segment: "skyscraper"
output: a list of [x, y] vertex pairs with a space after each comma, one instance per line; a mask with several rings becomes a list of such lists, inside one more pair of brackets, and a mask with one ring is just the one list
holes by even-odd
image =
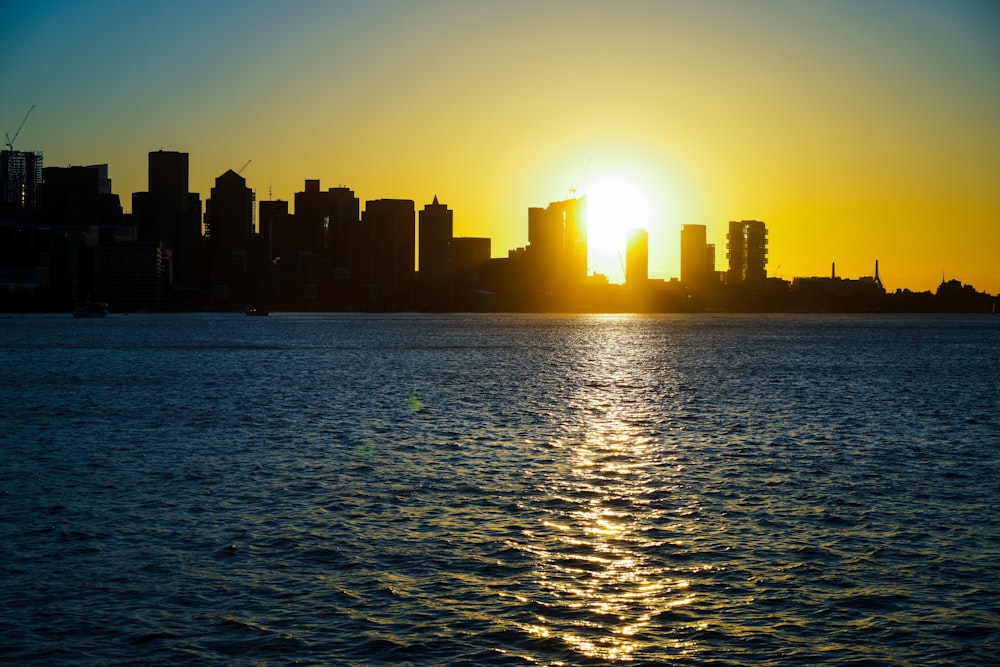
[[41, 204], [41, 190], [43, 178], [43, 156], [42, 152], [28, 151], [2, 150], [0, 154], [0, 206], [10, 208], [31, 209], [38, 208]]
[[359, 269], [360, 200], [350, 188], [340, 186], [327, 189], [326, 243], [327, 251], [333, 261], [333, 268], [344, 269], [355, 275]]
[[285, 230], [284, 228], [288, 223], [289, 213], [288, 202], [284, 200], [265, 200], [258, 203], [258, 210], [259, 232], [262, 238], [262, 242], [267, 251], [266, 259], [269, 263], [277, 257], [283, 257], [284, 248], [282, 242], [282, 235]]
[[329, 213], [329, 205], [327, 193], [320, 190], [320, 181], [316, 179], [306, 179], [304, 191], [295, 193], [294, 198], [294, 211], [298, 224], [303, 230], [303, 237], [304, 246], [298, 250], [311, 253], [315, 255], [324, 255], [326, 248], [326, 224]]
[[133, 214], [142, 242], [153, 245], [162, 245], [171, 259], [172, 267], [168, 274], [172, 276], [173, 287], [192, 289], [201, 287], [203, 263], [202, 206], [199, 194], [188, 192], [189, 163], [189, 153], [161, 150], [148, 153], [148, 193], [132, 193]]
[[111, 180], [108, 176], [108, 164], [84, 166], [47, 167], [43, 170], [44, 186], [44, 206], [49, 224], [85, 226], [114, 224], [121, 224], [120, 218], [122, 211], [119, 197], [111, 192]]
[[586, 215], [586, 197], [550, 203], [545, 209], [529, 207], [529, 248], [537, 280], [543, 284], [566, 286], [581, 284], [586, 278], [588, 257]]
[[409, 307], [413, 292], [415, 279], [414, 260], [416, 240], [415, 236], [415, 209], [413, 200], [387, 199], [369, 200], [362, 216], [363, 239], [363, 255], [362, 280], [375, 289], [374, 300], [382, 307], [390, 309], [404, 309]]
[[247, 254], [253, 229], [253, 195], [244, 178], [231, 169], [217, 178], [206, 205], [205, 227], [214, 256]]
[[435, 310], [449, 310], [451, 306], [451, 279], [452, 275], [451, 246], [453, 231], [453, 212], [445, 204], [440, 204], [436, 195], [432, 203], [425, 206], [419, 213], [419, 250], [418, 255], [422, 305]]
[[727, 238], [729, 267], [727, 274], [727, 281], [731, 283], [739, 282], [758, 281], [766, 279], [767, 247], [767, 230], [764, 222], [752, 220], [730, 221]]
[[331, 258], [334, 269], [345, 269], [355, 272], [358, 268], [358, 227], [360, 215], [360, 202], [351, 189], [341, 186], [322, 191], [319, 179], [306, 179], [304, 190], [295, 194], [295, 215], [303, 231], [305, 245], [300, 249], [318, 256]]
[[210, 297], [214, 303], [244, 306], [249, 303], [250, 287], [248, 280], [248, 269], [251, 265], [251, 244], [253, 237], [254, 218], [253, 213], [254, 197], [244, 178], [231, 169], [217, 178], [206, 203], [205, 223], [209, 258], [209, 277]]
[[648, 232], [644, 229], [632, 229], [627, 233], [625, 278], [625, 284], [630, 287], [644, 287], [648, 279]]
[[706, 227], [702, 225], [685, 224], [680, 232], [681, 248], [681, 282], [690, 285], [700, 285], [715, 277], [715, 245], [706, 243]]
[[475, 288], [481, 284], [480, 275], [491, 258], [491, 239], [487, 237], [453, 237], [451, 241], [451, 266], [455, 281], [455, 287], [465, 289]]

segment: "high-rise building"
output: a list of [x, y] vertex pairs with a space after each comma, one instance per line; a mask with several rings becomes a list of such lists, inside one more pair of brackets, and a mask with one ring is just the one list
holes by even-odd
[[490, 261], [491, 253], [491, 239], [487, 237], [453, 237], [451, 241], [451, 264], [455, 280], [455, 286], [459, 288], [470, 289], [477, 287], [481, 284], [481, 274]]
[[351, 189], [341, 186], [322, 191], [319, 179], [306, 179], [304, 191], [295, 194], [295, 215], [305, 235], [305, 246], [300, 250], [331, 259], [333, 267], [353, 271], [358, 270], [358, 260], [360, 202]]
[[404, 309], [409, 307], [413, 294], [415, 279], [415, 267], [416, 233], [415, 209], [413, 200], [390, 199], [368, 200], [362, 217], [364, 265], [361, 270], [362, 281], [373, 287], [375, 301], [386, 309]]
[[206, 205], [205, 226], [213, 256], [247, 254], [253, 229], [253, 195], [244, 178], [231, 169], [217, 178]]
[[259, 233], [262, 237], [262, 241], [267, 250], [266, 258], [268, 262], [282, 256], [282, 233], [288, 224], [289, 210], [288, 202], [284, 200], [267, 200], [259, 202], [258, 209]]
[[9, 208], [30, 209], [38, 208], [41, 204], [41, 191], [43, 179], [43, 153], [35, 151], [2, 150], [0, 154], [0, 206]]
[[326, 246], [334, 268], [340, 270], [346, 270], [353, 274], [359, 272], [360, 216], [360, 201], [351, 188], [340, 186], [327, 189], [328, 209], [326, 223]]
[[165, 248], [172, 265], [170, 272], [173, 287], [191, 289], [200, 287], [202, 282], [203, 256], [202, 205], [199, 193], [189, 193], [189, 154], [182, 152], [161, 150], [148, 153], [148, 192], [132, 193], [133, 217], [139, 230], [140, 238], [144, 243]]
[[46, 167], [43, 172], [45, 217], [54, 232], [50, 237], [51, 248], [42, 260], [50, 279], [49, 287], [58, 300], [68, 300], [72, 303], [85, 299], [110, 302], [116, 311], [158, 305], [167, 272], [160, 249], [147, 244], [139, 243], [133, 226], [126, 225], [119, 196], [112, 193], [107, 164], [86, 166]]
[[159, 150], [148, 153], [148, 188], [150, 192], [173, 197], [182, 197], [188, 193], [189, 173], [189, 154], [184, 152]]
[[320, 190], [320, 179], [306, 179], [304, 191], [294, 193], [294, 212], [299, 225], [303, 228], [305, 245], [300, 250], [316, 255], [325, 255], [326, 243], [326, 224], [329, 209], [327, 193]]
[[210, 298], [214, 304], [244, 306], [250, 303], [251, 291], [248, 271], [253, 265], [252, 253], [254, 234], [254, 195], [242, 176], [230, 169], [217, 178], [206, 203], [205, 223], [209, 261], [209, 277]]
[[763, 280], [767, 278], [766, 268], [767, 258], [767, 230], [764, 222], [754, 220], [730, 221], [727, 238], [729, 267], [727, 274], [727, 281], [731, 283]]
[[581, 284], [586, 278], [588, 251], [587, 244], [586, 197], [550, 203], [545, 209], [529, 207], [529, 249], [537, 279], [543, 284], [555, 284], [565, 286]]
[[49, 224], [58, 225], [71, 225], [75, 226], [121, 224], [122, 209], [118, 196], [111, 193], [111, 180], [108, 176], [108, 164], [84, 166], [47, 167], [43, 170], [44, 190], [44, 207]]
[[419, 241], [418, 256], [422, 306], [436, 310], [449, 310], [451, 306], [451, 282], [452, 276], [451, 247], [453, 231], [453, 212], [435, 196], [432, 203], [425, 206], [419, 213]]
[[681, 282], [690, 285], [699, 285], [715, 278], [715, 245], [706, 243], [707, 236], [705, 225], [685, 224], [680, 232], [681, 250]]
[[627, 235], [626, 251], [625, 284], [630, 287], [644, 287], [648, 280], [648, 232], [644, 229], [630, 229]]

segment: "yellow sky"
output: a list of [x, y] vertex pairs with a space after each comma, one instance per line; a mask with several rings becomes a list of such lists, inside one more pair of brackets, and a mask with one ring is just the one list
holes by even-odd
[[[829, 274], [832, 261], [844, 278], [870, 274], [877, 258], [887, 288], [934, 289], [943, 275], [1000, 294], [1000, 10], [990, 2], [882, 2], [426, 2], [156, 3], [37, 3], [13, 8], [0, 31], [0, 126], [12, 132], [31, 103], [38, 105], [18, 140], [18, 148], [44, 150], [46, 165], [105, 163], [127, 210], [131, 192], [146, 190], [146, 153], [160, 149], [190, 152], [192, 190], [207, 198], [215, 177], [252, 159], [243, 174], [258, 196], [292, 200], [306, 178], [319, 178], [323, 187], [347, 185], [363, 200], [391, 197], [414, 199], [419, 209], [436, 195], [455, 211], [456, 235], [490, 236], [495, 257], [527, 243], [527, 211], [614, 178], [633, 183], [649, 200], [650, 273], [657, 278], [679, 275], [678, 234], [682, 224], [705, 224], [724, 269], [726, 221], [751, 218], [766, 221], [770, 238], [769, 274], [784, 277]], [[616, 260], [592, 268], [619, 279]]]

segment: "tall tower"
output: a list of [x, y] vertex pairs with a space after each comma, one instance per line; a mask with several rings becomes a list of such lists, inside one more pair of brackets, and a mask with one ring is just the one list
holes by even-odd
[[320, 179], [306, 179], [304, 191], [295, 193], [294, 198], [294, 212], [297, 223], [303, 230], [302, 247], [298, 249], [316, 255], [326, 254], [325, 222], [328, 215], [328, 198], [326, 193], [320, 190]]
[[731, 283], [763, 280], [767, 278], [766, 270], [767, 256], [767, 232], [765, 224], [760, 221], [748, 220], [730, 222], [727, 238], [729, 267], [727, 274], [727, 281]]
[[681, 282], [690, 285], [696, 285], [704, 283], [714, 271], [714, 246], [711, 253], [711, 267], [709, 261], [710, 257], [709, 246], [706, 242], [707, 236], [705, 225], [685, 224], [680, 232], [681, 264]]
[[254, 195], [242, 176], [230, 169], [217, 178], [206, 203], [205, 223], [210, 264], [208, 281], [212, 302], [246, 305], [249, 301], [251, 284], [248, 269], [252, 263], [251, 243], [254, 236]]
[[631, 229], [627, 235], [625, 278], [625, 284], [630, 287], [641, 287], [645, 285], [648, 279], [648, 232], [644, 229]]
[[427, 205], [419, 213], [419, 279], [423, 304], [434, 310], [450, 310], [451, 246], [453, 231], [453, 213], [445, 204], [440, 204], [436, 195], [432, 203]]
[[540, 279], [544, 282], [566, 285], [578, 285], [586, 279], [588, 251], [587, 246], [586, 197], [550, 203], [545, 209], [529, 207], [529, 244]]
[[295, 194], [295, 216], [302, 233], [301, 250], [318, 256], [329, 257], [334, 268], [354, 271], [358, 270], [358, 259], [360, 203], [354, 192], [347, 187], [334, 187], [322, 192], [319, 179], [307, 179], [303, 191]]
[[359, 268], [360, 201], [351, 188], [340, 186], [327, 189], [326, 243], [327, 251], [333, 261], [334, 268], [348, 270], [355, 274]]
[[231, 169], [217, 178], [206, 206], [206, 230], [215, 256], [234, 255], [246, 255], [253, 231], [253, 195], [244, 178]]
[[389, 199], [366, 201], [366, 208], [362, 216], [364, 243], [363, 257], [365, 265], [362, 269], [363, 280], [376, 289], [376, 299], [384, 308], [395, 309], [409, 307], [415, 282], [414, 260], [416, 240], [415, 235], [415, 209], [413, 200]]
[[284, 200], [269, 200], [258, 202], [258, 210], [259, 232], [266, 249], [266, 258], [268, 262], [272, 261], [277, 257], [282, 257], [284, 250], [281, 243], [282, 226], [288, 224], [289, 212], [288, 202]]
[[189, 153], [162, 150], [148, 153], [148, 192], [132, 194], [133, 213], [142, 241], [152, 245], [161, 245], [170, 252], [172, 267], [170, 273], [175, 287], [196, 288], [201, 285], [203, 248], [202, 237], [201, 201], [199, 194], [188, 192], [189, 163]]
[[43, 179], [43, 156], [42, 152], [28, 151], [2, 150], [0, 154], [0, 206], [9, 208], [34, 209], [41, 206], [41, 191]]

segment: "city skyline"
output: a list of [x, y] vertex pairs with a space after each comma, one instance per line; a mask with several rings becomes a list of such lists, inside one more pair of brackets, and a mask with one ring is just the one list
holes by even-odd
[[[626, 182], [646, 200], [649, 222], [622, 221], [616, 234], [623, 254], [627, 230], [641, 226], [649, 231], [649, 275], [663, 280], [680, 276], [679, 237], [684, 225], [706, 225], [709, 243], [725, 249], [728, 220], [765, 220], [770, 235], [768, 275], [786, 278], [824, 274], [834, 261], [841, 276], [866, 276], [879, 258], [887, 288], [933, 289], [944, 275], [992, 293], [1000, 293], [1000, 198], [995, 191], [1000, 169], [998, 9], [987, 3], [704, 3], [503, 5], [292, 3], [289, 9], [253, 3], [150, 8], [111, 2], [77, 7], [44, 3], [10, 8], [2, 29], [0, 125], [12, 135], [29, 107], [37, 105], [17, 139], [15, 149], [44, 151], [46, 167], [106, 163], [126, 210], [132, 210], [128, 193], [146, 191], [146, 153], [160, 149], [190, 152], [190, 189], [207, 199], [216, 176], [250, 162], [242, 173], [260, 200], [291, 200], [304, 178], [352, 187], [362, 201], [391, 197], [429, 203], [436, 195], [454, 211], [454, 235], [491, 238], [494, 257], [528, 243], [523, 209], [592, 192], [608, 182]], [[619, 257], [593, 254], [591, 269], [622, 283]]]
[[[648, 231], [630, 229], [625, 256], [620, 256], [626, 284], [610, 284], [606, 276], [588, 271], [589, 244], [600, 250], [602, 238], [588, 239], [591, 208], [586, 195], [527, 209], [528, 244], [491, 260], [491, 238], [454, 236], [454, 212], [436, 198], [418, 213], [413, 199], [366, 200], [363, 212], [354, 190], [341, 186], [322, 189], [319, 179], [306, 179], [291, 213], [287, 200], [268, 200], [258, 203], [242, 175], [231, 169], [217, 177], [202, 210], [201, 194], [188, 192], [190, 155], [178, 151], [149, 152], [148, 191], [132, 193], [134, 214], [124, 216], [119, 194], [114, 194], [107, 164], [42, 168], [42, 181], [29, 180], [23, 153], [2, 151], [4, 204], [0, 208], [0, 279], [5, 310], [60, 309], [96, 301], [103, 314], [113, 302], [120, 311], [230, 309], [245, 303], [248, 315], [277, 310], [673, 312], [721, 311], [798, 312], [996, 312], [996, 298], [958, 280], [943, 279], [935, 294], [902, 289], [887, 295], [876, 258], [873, 275], [850, 278], [837, 273], [835, 261], [828, 276], [800, 276], [791, 281], [768, 276], [768, 229], [760, 220], [729, 221], [726, 244], [727, 270], [715, 266], [716, 251], [703, 225], [685, 225], [680, 234], [681, 278], [666, 281], [648, 276]], [[29, 191], [42, 206], [27, 206]]]

